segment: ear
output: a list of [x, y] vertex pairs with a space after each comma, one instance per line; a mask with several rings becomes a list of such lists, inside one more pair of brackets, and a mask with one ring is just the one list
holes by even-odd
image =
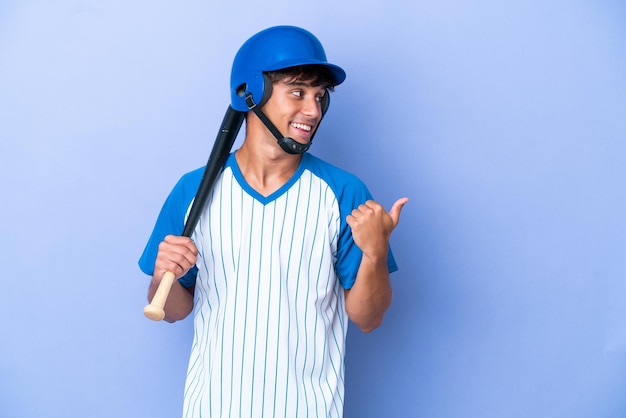
[[264, 85], [262, 98], [259, 104], [257, 105], [260, 107], [264, 105], [269, 99], [271, 97], [272, 91], [272, 87], [273, 85], [271, 80], [267, 74], [263, 73]]
[[[272, 93], [272, 83], [269, 77], [264, 73], [262, 82], [259, 82], [258, 78], [255, 76], [251, 83], [244, 82], [237, 87], [235, 91], [237, 98], [243, 98], [247, 108], [246, 111], [250, 109], [253, 106], [261, 107], [268, 101]], [[261, 96], [260, 100], [256, 100]]]

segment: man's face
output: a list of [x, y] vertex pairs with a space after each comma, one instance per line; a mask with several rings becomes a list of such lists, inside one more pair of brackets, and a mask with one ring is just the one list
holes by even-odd
[[309, 142], [322, 117], [321, 99], [327, 92], [324, 86], [312, 86], [310, 82], [304, 82], [300, 80], [293, 80], [287, 79], [273, 84], [271, 97], [262, 109], [267, 116], [276, 126], [283, 136], [290, 137], [299, 142], [305, 144]]

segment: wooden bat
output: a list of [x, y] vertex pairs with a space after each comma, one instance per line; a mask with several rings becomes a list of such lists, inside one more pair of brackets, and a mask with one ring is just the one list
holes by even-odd
[[[243, 122], [245, 112], [238, 111], [229, 106], [225, 115], [213, 147], [197, 192], [181, 236], [190, 237], [196, 226], [216, 180], [226, 161]], [[164, 306], [176, 276], [168, 271], [163, 276], [158, 288], [153, 297], [151, 303], [144, 307], [144, 315], [148, 318], [157, 321], [162, 320], [165, 316]]]

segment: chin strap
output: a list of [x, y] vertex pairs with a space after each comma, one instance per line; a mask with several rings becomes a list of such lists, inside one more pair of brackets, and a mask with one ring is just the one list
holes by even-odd
[[256, 104], [253, 99], [251, 93], [248, 93], [245, 100], [249, 110], [253, 111], [256, 115], [276, 138], [279, 145], [284, 151], [290, 154], [302, 154], [308, 150], [312, 142], [312, 137], [308, 144], [302, 144], [289, 137], [284, 137], [275, 126]]

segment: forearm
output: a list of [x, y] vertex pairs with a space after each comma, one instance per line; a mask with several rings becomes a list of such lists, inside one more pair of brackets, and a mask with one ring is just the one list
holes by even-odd
[[346, 303], [346, 310], [351, 320], [364, 332], [370, 332], [381, 325], [384, 315], [391, 304], [392, 298], [392, 291], [387, 264], [387, 255], [385, 254], [375, 258], [364, 256], [359, 268], [356, 280], [352, 288], [345, 291]]
[[[193, 289], [188, 289], [182, 286], [178, 280], [175, 280], [170, 290], [164, 307], [165, 315], [164, 320], [171, 323], [183, 319], [189, 315], [193, 309], [194, 300], [193, 299]], [[153, 277], [148, 290], [148, 300], [152, 301], [157, 290], [160, 282]]]
[[409, 199], [401, 198], [396, 201], [388, 214], [378, 202], [369, 200], [352, 211], [345, 219], [351, 229], [354, 242], [362, 251], [362, 258], [353, 287], [345, 292], [346, 302], [345, 300], [346, 310], [351, 320], [364, 332], [369, 332], [381, 325], [384, 314], [391, 304], [392, 296], [388, 266], [389, 238], [399, 219], [400, 211]]

